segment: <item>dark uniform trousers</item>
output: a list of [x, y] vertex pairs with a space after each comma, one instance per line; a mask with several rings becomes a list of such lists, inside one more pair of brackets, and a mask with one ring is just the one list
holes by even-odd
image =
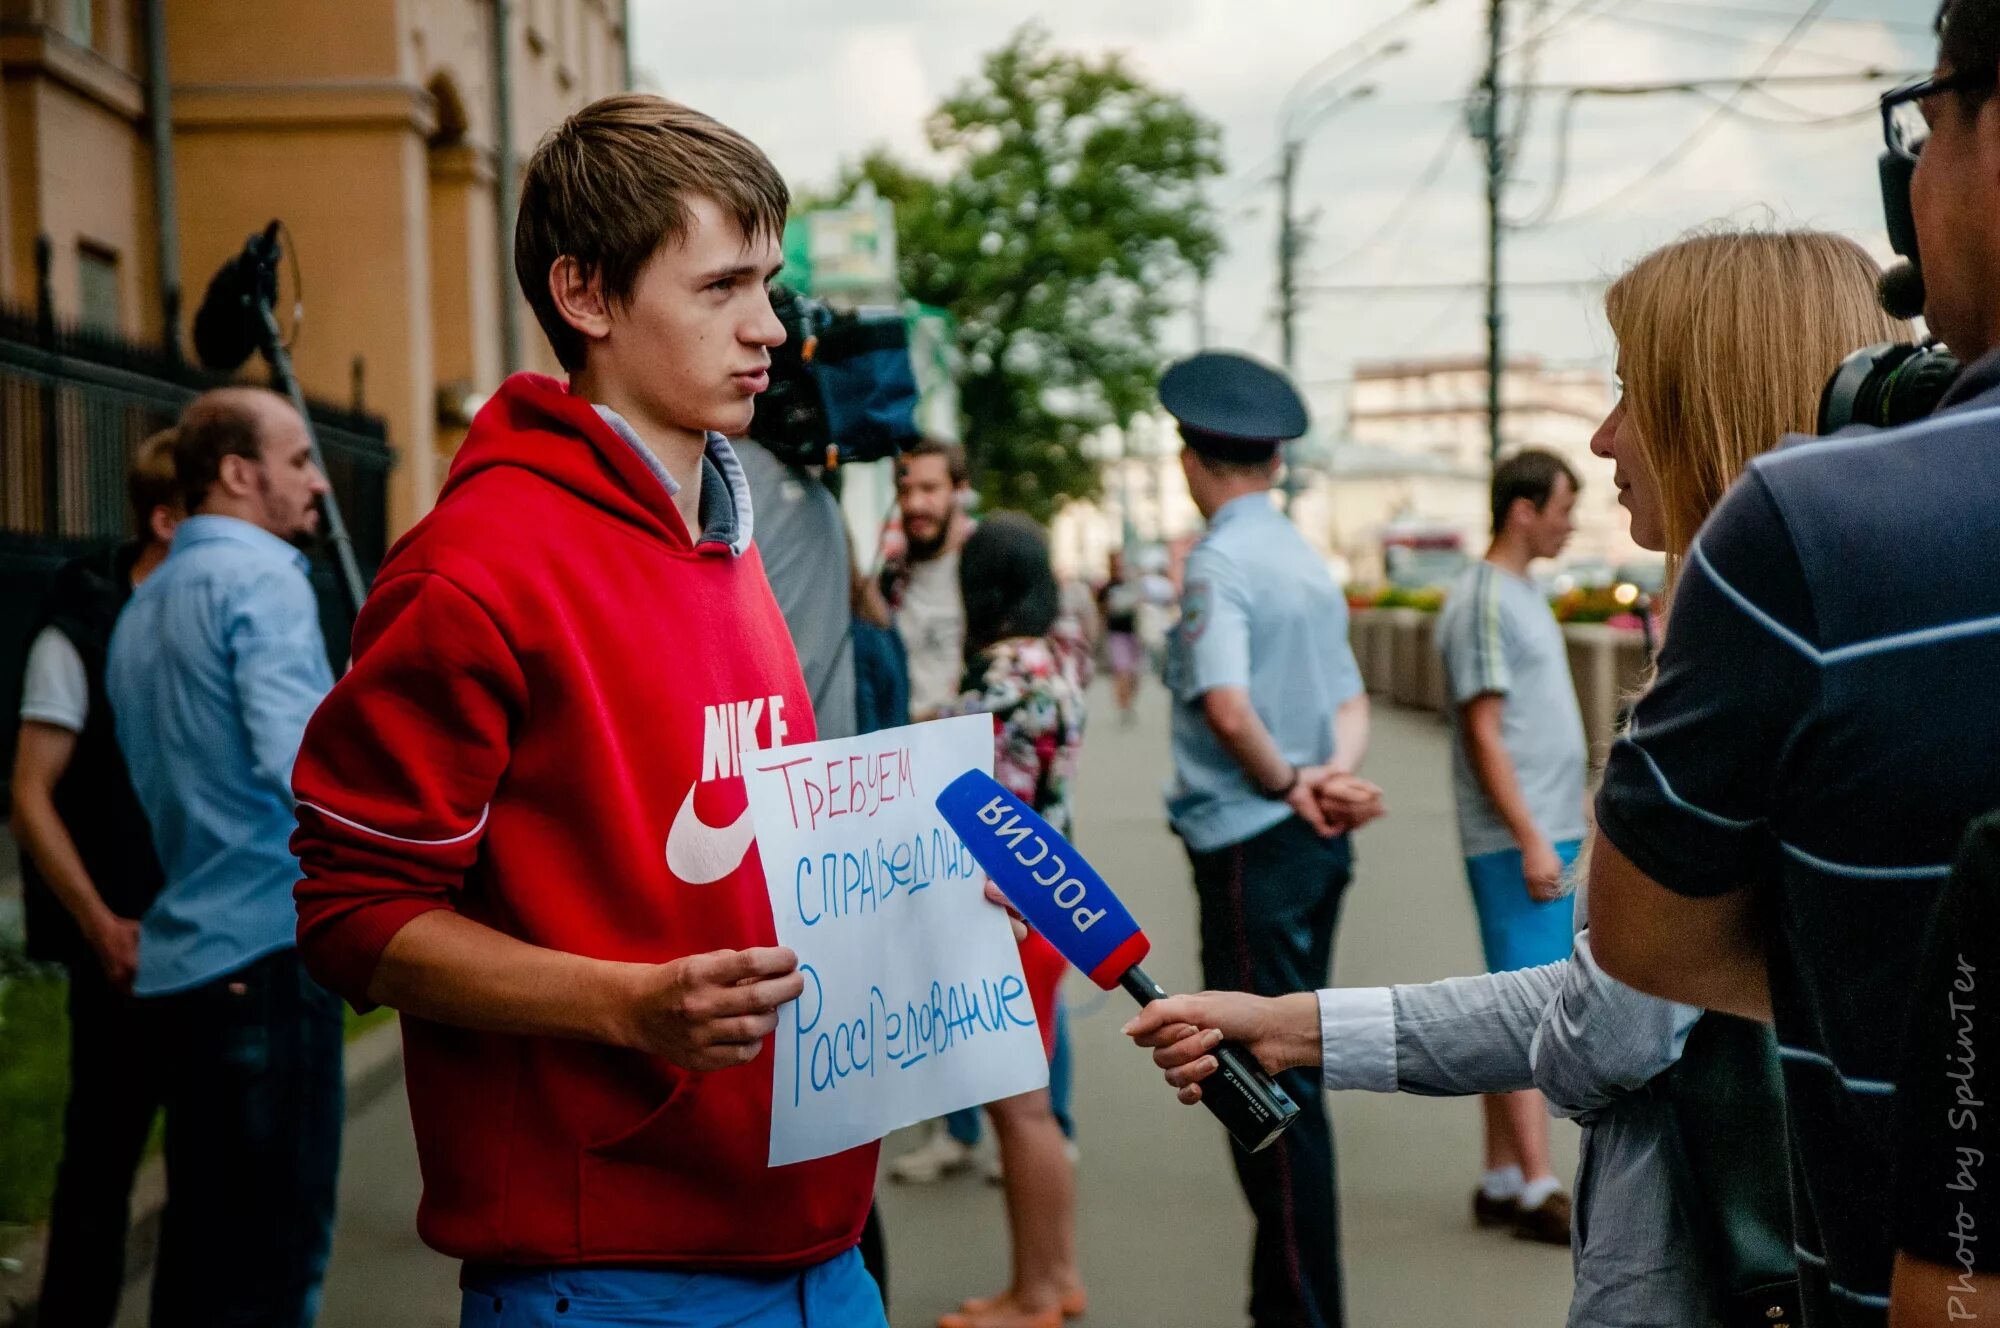
[[[1329, 984], [1333, 943], [1342, 899], [1353, 869], [1348, 837], [1323, 840], [1295, 815], [1252, 839], [1209, 853], [1188, 849], [1200, 905], [1200, 940], [1204, 982], [1212, 989], [1249, 991], [1267, 997], [1317, 990]], [[1254, 1155], [1232, 1145], [1232, 1160], [1256, 1221], [1249, 1310], [1255, 1328], [1330, 1328], [1343, 1322], [1338, 1215], [1333, 1141], [1320, 1074], [1312, 1070], [1293, 1070], [1279, 1080], [1300, 1108], [1300, 1116], [1276, 1143]]]

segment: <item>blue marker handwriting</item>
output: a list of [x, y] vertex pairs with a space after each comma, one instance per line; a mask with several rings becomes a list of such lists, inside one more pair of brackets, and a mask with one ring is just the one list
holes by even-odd
[[973, 978], [947, 984], [935, 981], [916, 997], [890, 996], [875, 984], [864, 997], [840, 1012], [830, 1012], [827, 994], [813, 965], [802, 965], [806, 989], [792, 1005], [791, 1033], [794, 1039], [794, 1107], [808, 1094], [835, 1092], [843, 1081], [859, 1076], [874, 1078], [885, 1072], [910, 1069], [978, 1039], [1036, 1027], [1033, 1008], [1021, 976], [1013, 974]]
[[949, 828], [937, 823], [893, 844], [877, 838], [872, 847], [800, 856], [794, 869], [795, 899], [799, 921], [813, 927], [825, 919], [867, 915], [879, 911], [898, 895], [913, 896], [940, 881], [975, 880], [981, 876], [976, 862], [962, 840]]

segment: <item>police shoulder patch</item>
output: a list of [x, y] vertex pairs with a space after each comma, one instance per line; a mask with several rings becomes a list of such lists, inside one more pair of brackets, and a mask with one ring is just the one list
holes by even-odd
[[1207, 580], [1190, 580], [1184, 590], [1181, 603], [1181, 626], [1184, 637], [1191, 642], [1199, 640], [1209, 621], [1212, 590]]

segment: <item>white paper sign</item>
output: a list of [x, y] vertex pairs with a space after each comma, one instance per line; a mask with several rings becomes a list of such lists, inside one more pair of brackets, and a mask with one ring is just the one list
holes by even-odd
[[745, 755], [745, 782], [780, 943], [796, 950], [806, 979], [803, 995], [784, 1010], [776, 1033], [770, 1166], [823, 1157], [875, 1140], [902, 1126], [1047, 1085], [1047, 1064], [1007, 915], [984, 898], [985, 875], [934, 806], [937, 794], [967, 769], [992, 770], [993, 733], [991, 717], [974, 715], [842, 739]]

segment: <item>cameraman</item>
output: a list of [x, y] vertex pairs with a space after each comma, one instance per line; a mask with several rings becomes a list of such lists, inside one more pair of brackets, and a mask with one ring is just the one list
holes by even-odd
[[[1898, 1325], [1947, 1321], [1959, 1248], [1943, 1241], [1961, 1210], [1943, 1182], [1904, 1204], [1892, 1233], [1895, 1114], [1916, 1109], [1926, 1130], [1945, 1130], [1945, 1058], [1905, 1063], [1905, 1014], [1949, 864], [1970, 819], [2000, 804], [2000, 409], [2000, 100], [2000, 0], [1948, 0], [1938, 18], [1943, 47], [1936, 78], [1884, 98], [1890, 152], [1916, 167], [1910, 202], [1929, 287], [1925, 312], [1931, 326], [1970, 366], [1933, 420], [1760, 457], [1714, 513], [1684, 565], [1656, 681], [1606, 766], [1589, 884], [1595, 953], [1611, 975], [1656, 996], [1774, 1022], [1784, 1065], [1797, 1201], [1799, 1269], [1812, 1324], [1882, 1324], [1890, 1307], [1895, 1236], [1910, 1250], [1896, 1279]], [[1992, 938], [1966, 938], [1984, 956]]]
[[816, 472], [793, 459], [784, 459], [758, 439], [754, 423], [750, 438], [735, 443], [757, 517], [755, 540], [780, 611], [790, 630], [818, 721], [821, 740], [855, 736], [857, 687], [850, 601], [849, 540], [839, 502]]

